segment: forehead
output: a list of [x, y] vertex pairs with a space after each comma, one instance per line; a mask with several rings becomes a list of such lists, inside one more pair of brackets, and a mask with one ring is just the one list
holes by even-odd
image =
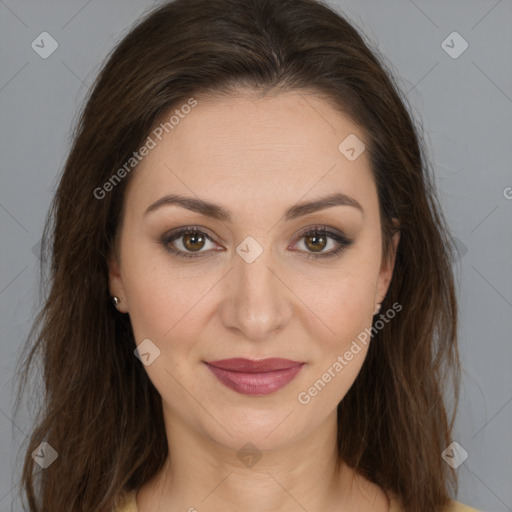
[[153, 136], [156, 145], [143, 159], [131, 177], [126, 197], [128, 207], [144, 208], [164, 194], [173, 192], [199, 196], [228, 204], [241, 201], [248, 207], [247, 201], [256, 202], [261, 209], [269, 200], [278, 198], [286, 204], [337, 191], [359, 197], [362, 202], [373, 199], [373, 182], [366, 150], [355, 159], [347, 158], [343, 141], [364, 141], [366, 135], [349, 117], [342, 114], [324, 99], [313, 93], [304, 91], [292, 91], [262, 97], [248, 91], [232, 96], [196, 98], [197, 103], [193, 108], [181, 110], [178, 104], [160, 120], [164, 124], [178, 109], [180, 116], [174, 116], [172, 128], [169, 123], [159, 139]]

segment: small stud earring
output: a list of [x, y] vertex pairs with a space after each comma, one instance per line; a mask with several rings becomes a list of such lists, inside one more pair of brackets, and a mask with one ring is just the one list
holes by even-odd
[[380, 312], [381, 307], [381, 303], [377, 303], [374, 311], [374, 315], [375, 315]]
[[116, 296], [114, 296], [113, 295], [112, 300], [114, 304], [116, 308], [121, 301], [121, 299]]

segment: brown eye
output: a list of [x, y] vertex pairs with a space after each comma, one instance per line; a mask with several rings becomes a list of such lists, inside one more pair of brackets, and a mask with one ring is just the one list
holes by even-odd
[[[211, 237], [199, 229], [195, 228], [187, 228], [163, 237], [160, 242], [166, 250], [178, 256], [191, 258], [204, 256], [210, 250], [203, 250], [208, 243], [213, 245], [213, 241]], [[206, 247], [206, 249], [210, 249], [210, 247]]]
[[319, 252], [326, 248], [327, 242], [328, 237], [318, 233], [314, 232], [313, 234], [310, 234], [304, 237], [306, 242], [305, 242], [307, 247], [314, 252]]
[[[304, 240], [305, 251], [306, 257], [315, 259], [320, 258], [326, 258], [333, 257], [339, 254], [343, 249], [347, 248], [355, 242], [349, 239], [340, 233], [329, 231], [324, 227], [318, 226], [320, 227], [310, 227], [299, 235], [300, 241]], [[330, 250], [325, 251], [328, 245], [331, 245]]]
[[[199, 228], [193, 227], [188, 227], [165, 236], [159, 241], [168, 252], [181, 257], [190, 258], [211, 256], [214, 251], [222, 250], [222, 248], [216, 248], [212, 238]], [[327, 258], [336, 256], [340, 252], [354, 243], [354, 241], [350, 240], [340, 233], [329, 231], [322, 227], [310, 227], [301, 234], [299, 238], [301, 242], [304, 240], [304, 248], [299, 249], [309, 258]], [[206, 247], [209, 242], [214, 247]], [[325, 248], [331, 248], [327, 252]]]
[[204, 246], [206, 238], [199, 232], [194, 232], [194, 233], [182, 235], [183, 237], [183, 244], [186, 249], [194, 252], [201, 249]]

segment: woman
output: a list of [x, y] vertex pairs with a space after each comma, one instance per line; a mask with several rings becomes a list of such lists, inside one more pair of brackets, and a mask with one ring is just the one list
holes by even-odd
[[418, 131], [392, 78], [355, 29], [332, 9], [312, 0], [178, 0], [159, 7], [134, 28], [115, 49], [100, 74], [83, 111], [43, 235], [52, 248], [50, 291], [30, 336], [36, 340], [23, 364], [24, 379], [39, 352], [44, 360], [45, 406], [26, 452], [22, 481], [31, 512], [47, 510], [87, 511], [222, 510], [268, 511], [319, 510], [438, 512], [474, 510], [450, 500], [457, 474], [442, 455], [451, 450], [453, 414], [450, 421], [442, 398], [448, 376], [458, 390], [457, 314], [448, 235]]

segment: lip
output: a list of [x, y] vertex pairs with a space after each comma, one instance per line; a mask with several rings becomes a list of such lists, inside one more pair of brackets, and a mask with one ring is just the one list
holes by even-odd
[[288, 384], [298, 373], [305, 363], [279, 358], [271, 358], [260, 360], [253, 360], [242, 358], [233, 358], [207, 362], [204, 362], [208, 368], [222, 384], [239, 393], [249, 395], [267, 395], [276, 392]]

